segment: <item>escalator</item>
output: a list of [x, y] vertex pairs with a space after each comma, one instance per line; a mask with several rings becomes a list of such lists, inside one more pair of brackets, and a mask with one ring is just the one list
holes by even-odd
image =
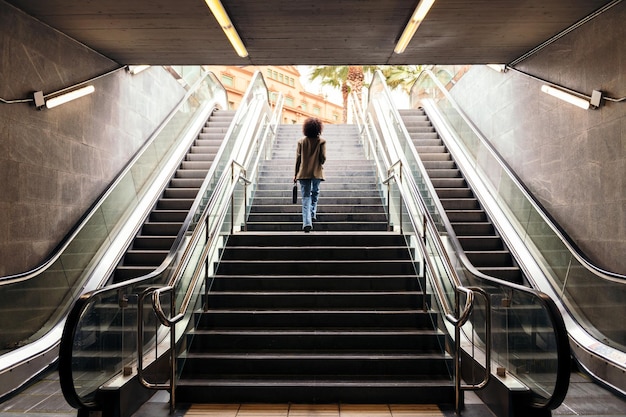
[[[3, 317], [12, 318], [3, 322], [2, 353], [0, 360], [0, 398], [7, 397], [54, 364], [57, 360], [59, 341], [66, 316], [72, 304], [82, 292], [105, 284], [107, 273], [121, 256], [121, 251], [141, 224], [152, 200], [160, 195], [166, 199], [173, 193], [187, 193], [200, 188], [174, 178], [162, 193], [167, 171], [175, 170], [175, 177], [206, 175], [221, 140], [205, 131], [224, 115], [232, 120], [232, 112], [217, 109], [227, 106], [226, 93], [212, 73], [205, 73], [189, 79], [190, 85], [187, 93], [94, 205], [61, 244], [51, 258], [33, 271], [0, 279], [0, 295]], [[167, 224], [178, 223], [174, 213], [164, 213], [157, 210], [151, 214], [148, 222], [136, 240], [130, 255], [121, 262], [125, 265], [137, 262], [141, 241], [153, 241], [150, 249], [152, 253], [139, 262], [153, 269], [161, 263], [163, 251], [169, 251], [174, 240], [167, 232]], [[223, 122], [218, 122], [219, 135], [223, 138]], [[151, 229], [156, 229], [151, 238], [142, 239]], [[195, 142], [186, 158], [183, 151]], [[191, 161], [200, 157], [200, 163]]]
[[229, 110], [216, 110], [210, 116], [162, 193], [110, 279], [110, 283], [117, 283], [151, 273], [164, 262], [174, 243], [197, 196], [235, 116], [235, 111]]
[[[255, 174], [242, 168], [247, 161], [262, 158], [260, 142], [271, 141], [280, 107], [273, 112], [269, 105], [269, 94], [262, 75], [257, 71], [236, 113], [219, 110], [208, 119], [171, 173], [160, 193], [146, 210], [146, 215], [126, 251], [117, 261], [107, 276], [107, 285], [82, 294], [75, 302], [66, 320], [59, 350], [59, 378], [65, 399], [72, 407], [83, 410], [97, 410], [113, 415], [127, 414], [147, 399], [148, 392], [141, 386], [151, 384], [144, 380], [144, 372], [150, 376], [168, 362], [167, 354], [172, 344], [145, 299], [156, 289], [168, 287], [174, 279], [178, 284], [165, 310], [173, 312], [181, 306], [175, 299], [176, 292], [194, 288], [200, 277], [187, 271], [212, 267], [199, 261], [199, 256], [206, 256], [207, 243], [215, 244], [214, 251], [223, 243], [223, 231], [206, 232], [206, 228], [215, 227], [236, 230], [238, 222], [232, 221], [224, 227], [223, 218], [215, 215], [214, 204], [228, 204], [247, 200], [249, 179], [245, 176]], [[243, 194], [224, 199], [222, 190], [240, 186], [244, 188]], [[167, 380], [166, 376], [155, 382], [157, 386]], [[237, 216], [240, 211], [232, 209], [229, 214]]]
[[524, 284], [523, 275], [510, 252], [472, 190], [437, 132], [422, 109], [399, 111], [410, 138], [422, 162], [455, 234], [469, 260], [481, 273], [518, 284]]
[[[482, 274], [541, 291], [551, 298], [561, 313], [568, 331], [569, 343], [577, 365], [601, 384], [622, 395], [626, 392], [624, 327], [615, 323], [614, 316], [623, 310], [623, 303], [618, 303], [626, 294], [626, 278], [603, 271], [587, 262], [570, 240], [534, 200], [495, 152], [465, 117], [433, 74], [425, 71], [420, 81], [425, 87], [419, 89], [419, 109], [396, 112], [399, 128], [395, 130], [403, 153], [414, 160], [407, 162], [419, 184], [423, 198], [432, 200], [429, 209], [440, 222], [440, 232], [450, 240], [452, 249], [458, 241], [459, 257], [469, 270], [474, 268]], [[548, 363], [548, 356], [541, 362], [524, 361], [524, 356], [518, 354], [515, 361], [509, 361], [506, 371], [516, 375], [535, 372], [539, 365]], [[512, 301], [504, 298], [503, 303], [508, 304]]]
[[[457, 165], [453, 157], [436, 131], [423, 109], [398, 111], [415, 148], [424, 166], [453, 232], [468, 262], [484, 275], [519, 285], [530, 286], [529, 282], [503, 239]], [[515, 367], [515, 373], [529, 372], [540, 374], [557, 368], [557, 357], [546, 352], [538, 362], [537, 353], [532, 351], [535, 347], [525, 345], [523, 338], [519, 340], [514, 336], [502, 333], [493, 334], [497, 344], [510, 343], [516, 346], [516, 357], [509, 360], [510, 365]], [[496, 315], [493, 319], [510, 320], [520, 314], [533, 314], [519, 312], [515, 315], [503, 317]], [[537, 337], [543, 338], [550, 329], [543, 331], [537, 326]], [[476, 281], [472, 281], [472, 285], [485, 285]], [[525, 306], [519, 306], [520, 309], [533, 310]]]

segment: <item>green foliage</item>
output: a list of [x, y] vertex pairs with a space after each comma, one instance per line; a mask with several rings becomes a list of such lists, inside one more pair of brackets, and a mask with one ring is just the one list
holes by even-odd
[[[399, 88], [408, 94], [411, 87], [423, 69], [421, 65], [404, 65], [400, 66], [362, 66], [364, 74], [372, 74], [379, 69], [385, 78], [390, 89], [394, 89]], [[342, 89], [346, 82], [348, 75], [349, 66], [315, 66], [310, 76], [311, 81], [319, 79], [322, 85], [329, 86], [333, 88]]]

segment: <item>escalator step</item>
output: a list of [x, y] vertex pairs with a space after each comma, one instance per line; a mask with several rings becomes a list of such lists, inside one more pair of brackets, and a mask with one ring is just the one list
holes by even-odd
[[175, 236], [148, 236], [140, 235], [135, 238], [133, 245], [133, 249], [167, 249], [171, 248], [175, 240]]
[[512, 256], [508, 250], [500, 250], [498, 251], [493, 250], [489, 251], [465, 251], [465, 253], [472, 264], [478, 268], [483, 267], [512, 266], [513, 262]]
[[211, 153], [190, 153], [186, 156], [186, 160], [191, 161], [213, 161], [215, 157], [215, 154]]
[[475, 210], [480, 208], [480, 206], [477, 199], [473, 198], [467, 198], [465, 199], [440, 199], [442, 205], [445, 210]]
[[158, 209], [172, 210], [189, 210], [191, 207], [194, 201], [193, 199], [177, 199], [171, 198], [169, 199], [162, 199], [158, 201], [157, 206]]
[[436, 191], [440, 198], [471, 198], [474, 196], [472, 191], [468, 188], [464, 188], [458, 187], [460, 188], [437, 188]]
[[427, 172], [430, 178], [434, 179], [435, 178], [462, 178], [461, 173], [459, 169], [434, 169], [432, 170], [427, 170]]
[[479, 267], [477, 269], [487, 275], [505, 280], [511, 282], [523, 285], [523, 277], [521, 271], [518, 267]]
[[124, 266], [149, 266], [158, 267], [164, 260], [168, 254], [170, 250], [128, 250], [124, 258]]
[[141, 235], [164, 236], [177, 236], [182, 226], [182, 222], [163, 222], [157, 223], [147, 222], [143, 225]]
[[163, 194], [164, 198], [187, 199], [195, 199], [198, 192], [198, 188], [166, 188]]
[[495, 235], [495, 230], [493, 224], [489, 222], [478, 222], [460, 223], [452, 222], [452, 226], [457, 236], [466, 236], [470, 235], [477, 236], [484, 236]]
[[172, 178], [170, 182], [170, 188], [195, 188], [199, 189], [204, 181], [204, 178]]
[[204, 179], [206, 176], [208, 172], [208, 170], [200, 169], [180, 169], [176, 171], [175, 177], [178, 178], [200, 178]]
[[452, 222], [483, 222], [487, 221], [487, 217], [486, 213], [482, 210], [447, 210], [448, 219]]
[[184, 222], [188, 214], [188, 210], [160, 210], [156, 209], [151, 212], [150, 217], [150, 222]]
[[458, 187], [463, 188], [467, 187], [467, 183], [464, 178], [431, 178], [431, 182], [436, 189], [441, 188], [456, 188]]
[[468, 251], [475, 250], [500, 250], [504, 248], [501, 238], [498, 236], [457, 236], [459, 241], [464, 250]]

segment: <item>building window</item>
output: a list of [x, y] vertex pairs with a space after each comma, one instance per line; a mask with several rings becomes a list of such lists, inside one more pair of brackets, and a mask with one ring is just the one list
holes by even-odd
[[316, 115], [320, 115], [321, 111], [320, 107], [314, 106], [313, 109], [313, 113]]
[[224, 86], [234, 87], [234, 77], [226, 74], [221, 74], [221, 81]]
[[303, 111], [307, 111], [307, 104], [306, 102], [302, 102], [301, 105], [301, 107]]
[[294, 98], [292, 97], [285, 97], [285, 105], [286, 105], [290, 107], [294, 107]]

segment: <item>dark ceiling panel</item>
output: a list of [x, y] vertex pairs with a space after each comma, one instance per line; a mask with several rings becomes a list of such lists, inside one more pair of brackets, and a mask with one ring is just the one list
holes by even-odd
[[240, 0], [222, 0], [249, 52], [249, 58], [241, 58], [236, 55], [203, 0], [49, 0], [43, 1], [21, 0], [6, 0], [12, 5], [121, 64], [310, 65], [381, 64], [462, 64], [510, 62], [611, 1], [601, 0], [438, 0], [402, 56], [392, 53], [395, 43], [417, 4], [417, 0], [268, 0], [262, 1]]

